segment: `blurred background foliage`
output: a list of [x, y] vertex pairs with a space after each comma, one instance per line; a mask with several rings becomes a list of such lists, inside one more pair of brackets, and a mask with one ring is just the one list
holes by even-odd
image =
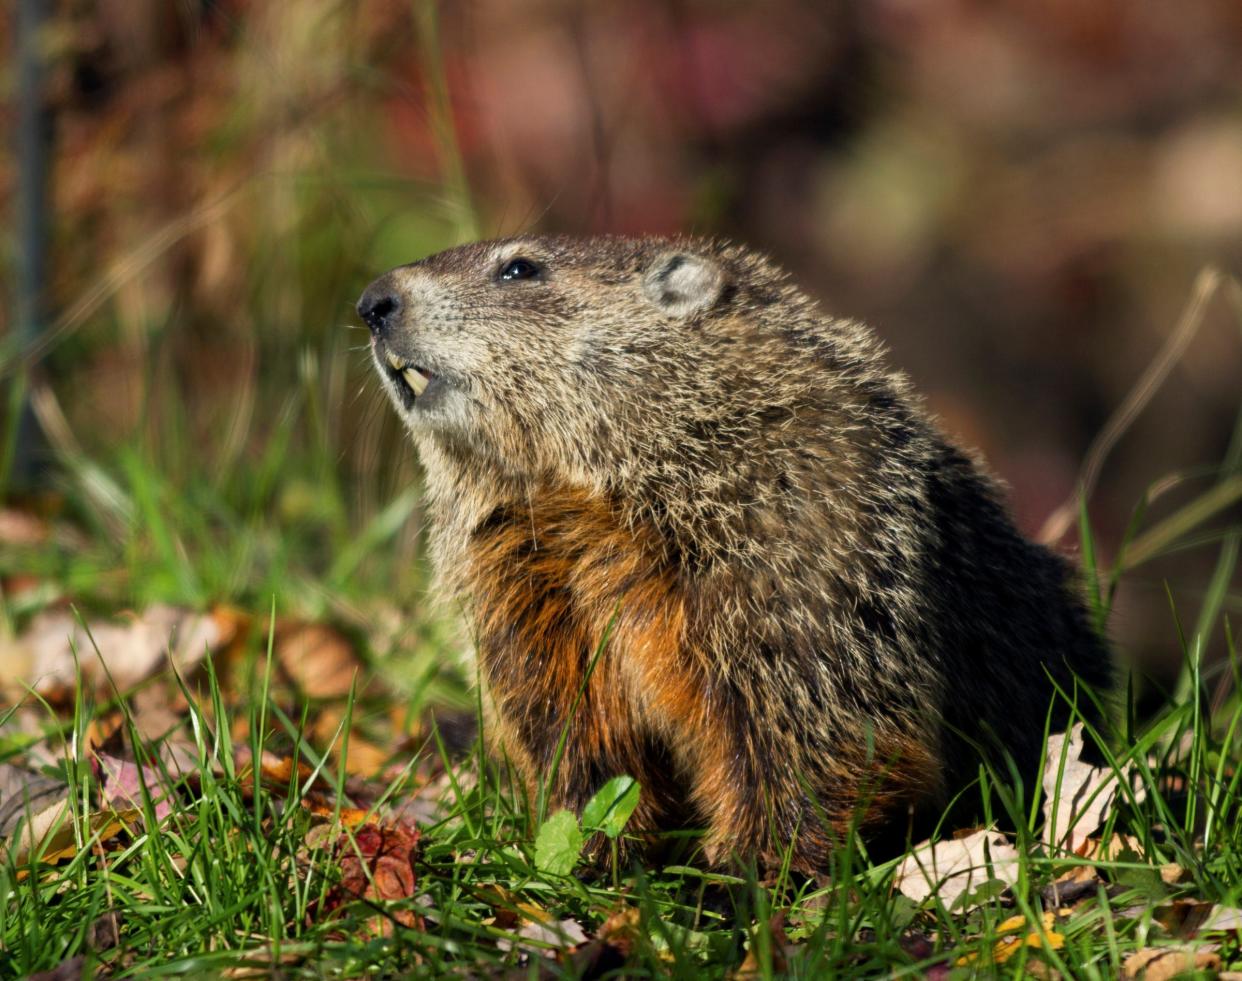
[[[349, 620], [371, 632], [380, 655], [447, 643], [428, 604], [420, 548], [417, 461], [374, 381], [352, 308], [359, 290], [380, 271], [472, 237], [545, 230], [722, 234], [770, 251], [835, 313], [872, 322], [953, 434], [981, 451], [1010, 486], [1018, 522], [1032, 535], [1072, 492], [1086, 447], [1171, 332], [1201, 266], [1237, 271], [1242, 254], [1242, 6], [1234, 0], [1138, 0], [771, 2], [410, 0], [58, 0], [40, 40], [49, 68], [51, 234], [44, 338], [23, 345], [12, 318], [19, 240], [5, 237], [0, 365], [6, 389], [26, 375], [44, 436], [40, 470], [23, 486], [1, 474], [5, 492], [82, 530], [0, 550], [6, 617], [16, 619], [62, 596], [97, 605], [225, 602]], [[1175, 509], [1216, 482], [1242, 396], [1239, 318], [1218, 301], [1174, 373], [1110, 456], [1089, 510], [1101, 559], [1110, 561], [1144, 491], [1169, 473], [1191, 476], [1150, 506], [1145, 522]], [[1242, 521], [1235, 506], [1186, 547], [1151, 561], [1123, 580], [1110, 629], [1126, 653], [1168, 680], [1181, 654], [1166, 591], [1193, 622], [1225, 535]], [[0, 203], [6, 228], [15, 226], [16, 157], [0, 156]], [[4, 131], [15, 135], [16, 55], [3, 66]], [[4, 16], [0, 44], [15, 53], [14, 18]], [[1223, 598], [1225, 612], [1242, 608], [1236, 589]]]

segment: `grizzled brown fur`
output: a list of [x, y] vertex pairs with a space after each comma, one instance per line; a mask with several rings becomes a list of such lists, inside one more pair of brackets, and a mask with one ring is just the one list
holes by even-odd
[[[823, 868], [832, 839], [857, 820], [867, 833], [905, 828], [911, 815], [932, 815], [977, 774], [980, 759], [1011, 755], [1028, 781], [1034, 773], [1054, 684], [1073, 692], [1074, 676], [1103, 689], [1110, 683], [1109, 657], [1090, 626], [1066, 563], [1017, 534], [988, 475], [945, 440], [864, 325], [826, 315], [765, 258], [735, 245], [697, 239], [528, 237], [463, 246], [394, 270], [369, 286], [358, 307], [371, 327], [376, 364], [420, 449], [427, 475], [434, 559], [442, 589], [465, 603], [477, 642], [495, 739], [533, 787], [549, 773], [563, 727], [570, 731], [552, 791], [552, 803], [578, 808], [611, 776], [628, 772], [644, 786], [637, 826], [706, 825], [708, 859], [775, 858], [792, 842], [796, 867]], [[416, 400], [407, 379], [432, 381]], [[588, 680], [588, 670], [609, 626], [612, 632]]]

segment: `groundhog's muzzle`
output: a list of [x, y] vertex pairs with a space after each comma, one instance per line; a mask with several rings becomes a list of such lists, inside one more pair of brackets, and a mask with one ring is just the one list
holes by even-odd
[[379, 337], [385, 334], [398, 319], [402, 305], [401, 299], [393, 284], [389, 275], [384, 275], [374, 281], [365, 289], [356, 306], [358, 314], [374, 336]]
[[363, 293], [356, 306], [358, 314], [370, 330], [378, 362], [402, 397], [402, 401], [408, 410], [414, 399], [421, 396], [436, 376], [431, 372], [402, 358], [386, 343], [388, 334], [399, 321], [402, 310], [402, 300], [388, 273], [372, 282]]

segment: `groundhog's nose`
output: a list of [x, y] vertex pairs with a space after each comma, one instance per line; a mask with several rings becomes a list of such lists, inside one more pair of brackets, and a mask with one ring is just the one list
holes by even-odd
[[401, 307], [400, 298], [391, 287], [386, 276], [371, 284], [364, 292], [358, 302], [356, 308], [359, 315], [374, 335], [380, 335], [394, 322]]

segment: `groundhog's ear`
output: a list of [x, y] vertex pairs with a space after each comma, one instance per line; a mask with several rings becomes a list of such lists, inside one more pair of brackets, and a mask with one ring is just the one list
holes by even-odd
[[684, 317], [707, 310], [717, 302], [725, 285], [725, 271], [710, 258], [687, 252], [667, 252], [658, 256], [644, 275], [643, 287], [646, 297], [662, 312], [675, 317]]

